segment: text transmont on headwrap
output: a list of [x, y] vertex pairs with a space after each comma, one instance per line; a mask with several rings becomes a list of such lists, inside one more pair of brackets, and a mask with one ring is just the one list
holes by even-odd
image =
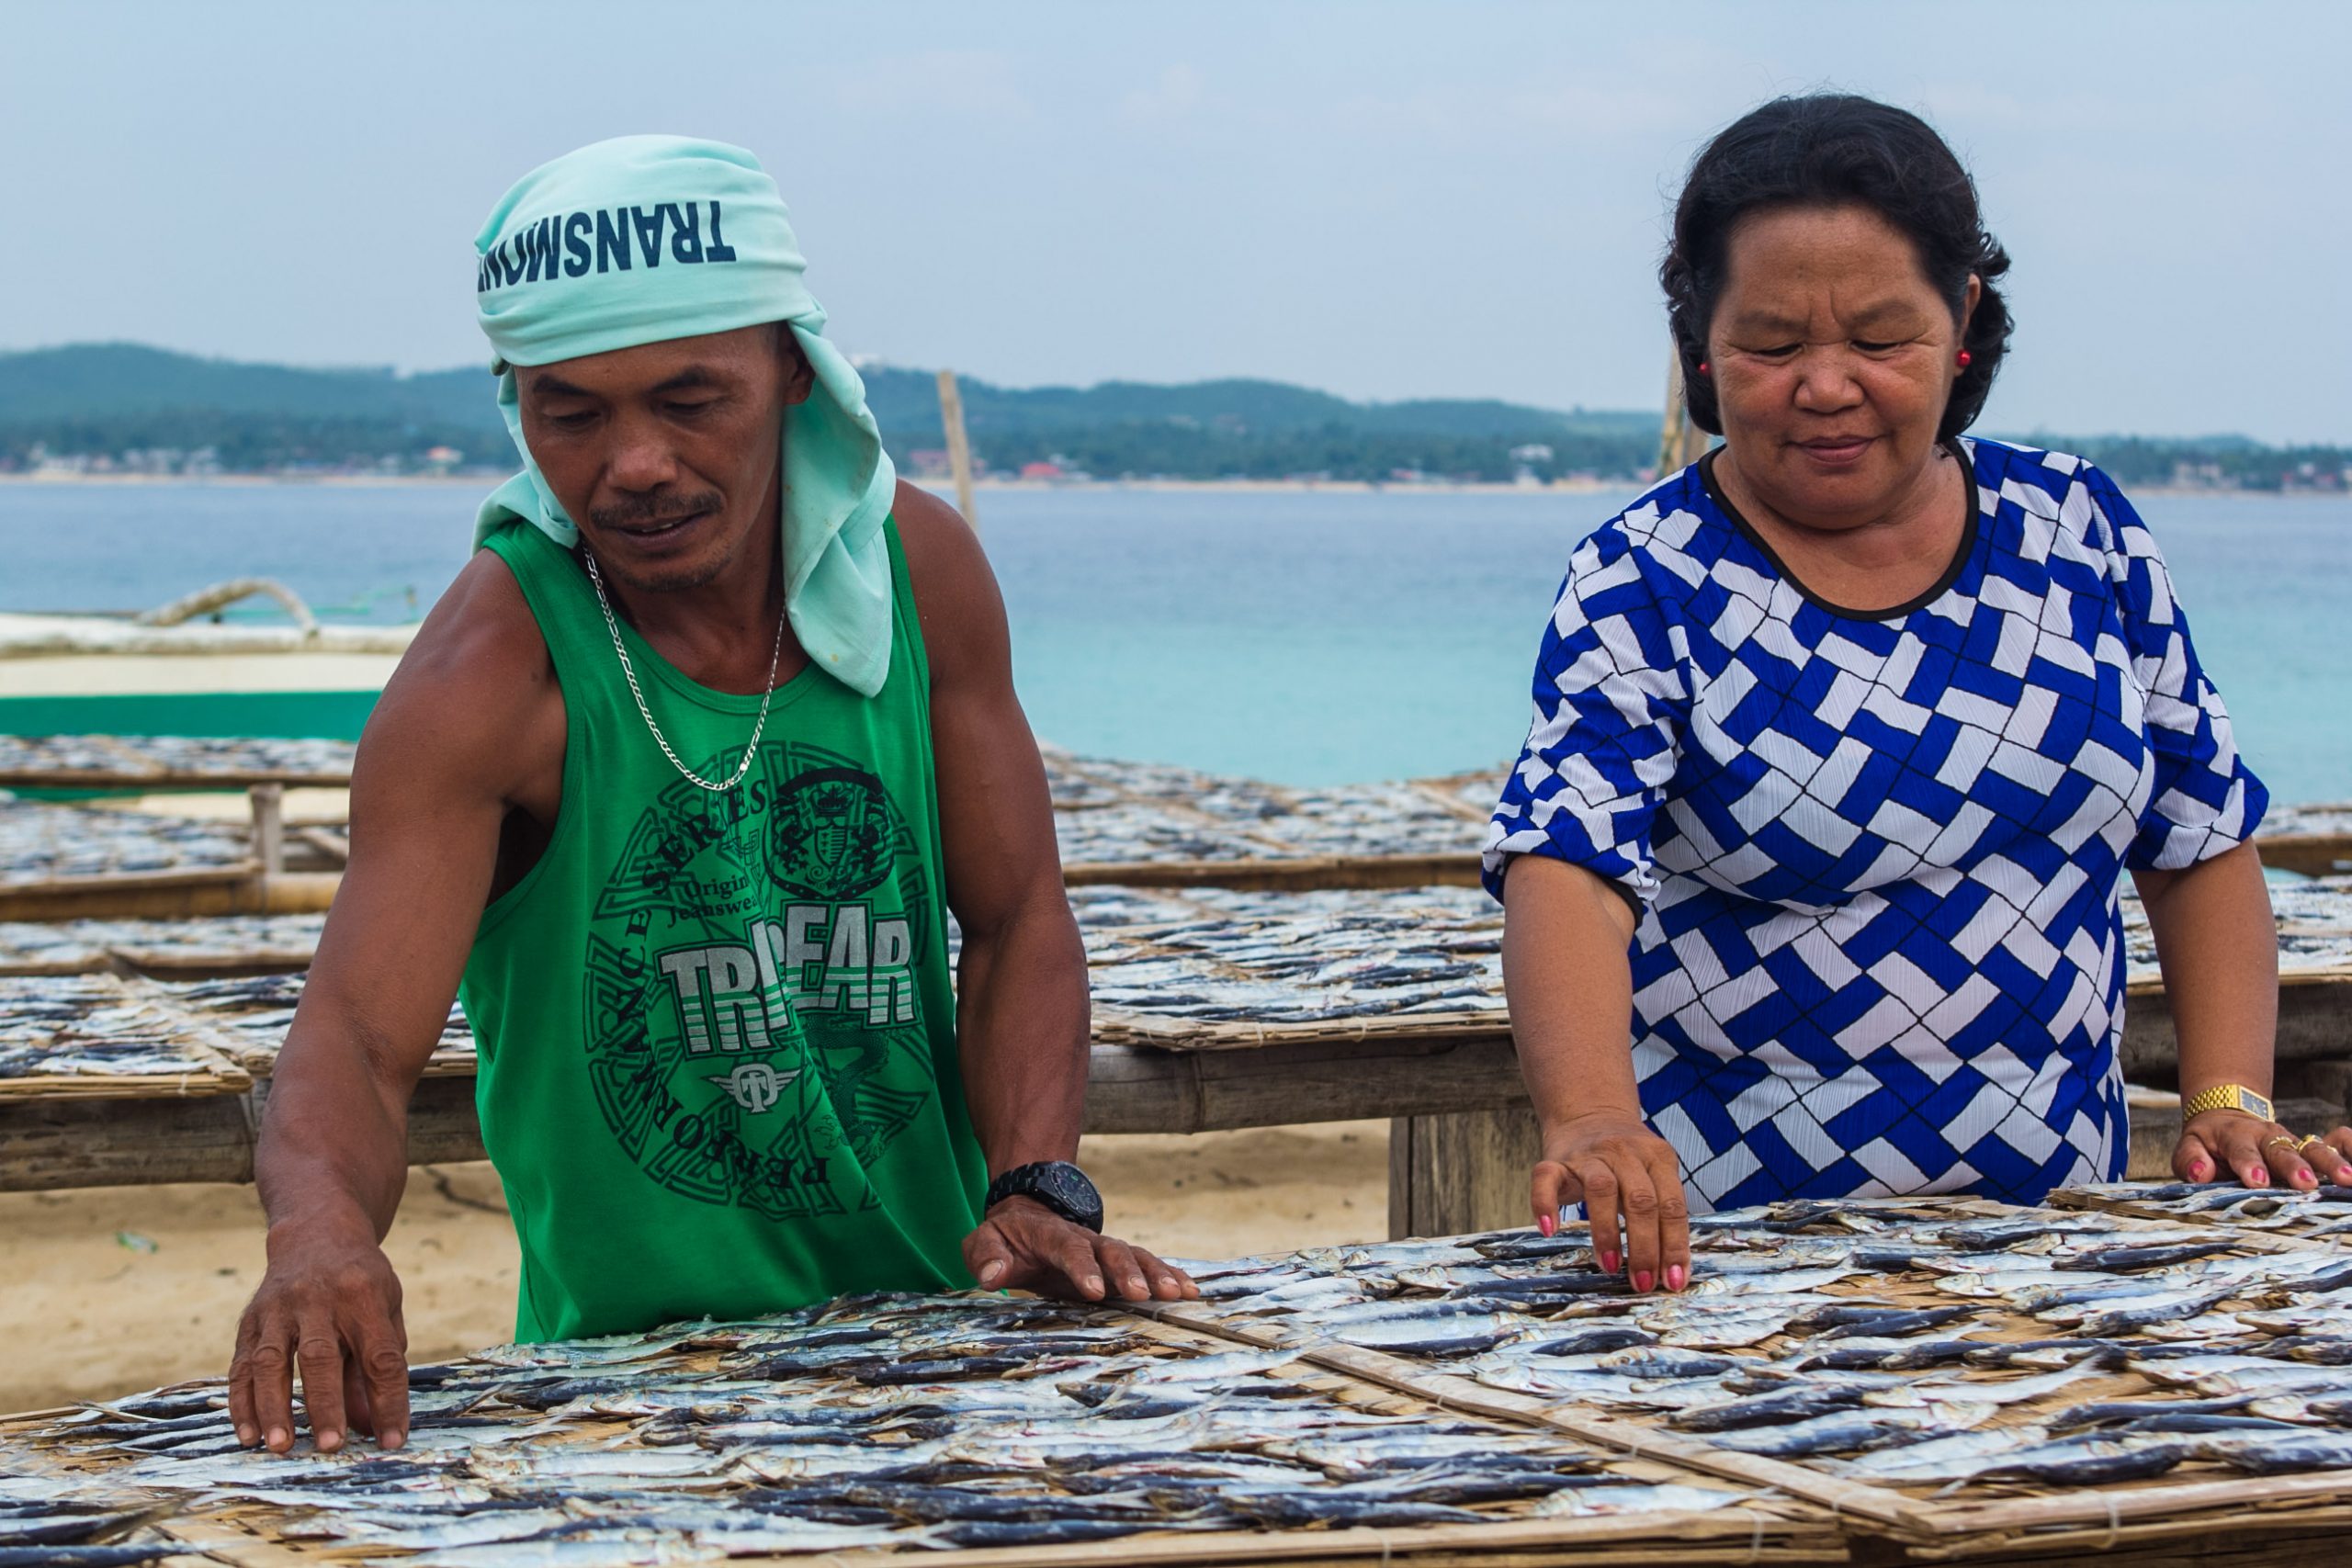
[[[737, 251], [723, 241], [721, 203], [714, 198], [707, 202], [671, 202], [550, 216], [518, 231], [482, 256], [478, 276], [478, 293], [559, 276], [576, 276], [632, 269], [632, 239], [646, 268], [661, 265], [667, 230], [667, 254], [679, 265], [736, 262]], [[702, 238], [700, 208], [708, 208], [708, 242]]]

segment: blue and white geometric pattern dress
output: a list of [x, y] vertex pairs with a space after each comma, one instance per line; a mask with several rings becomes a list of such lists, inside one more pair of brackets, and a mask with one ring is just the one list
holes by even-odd
[[1644, 907], [1632, 947], [1634, 1057], [1646, 1121], [1676, 1148], [1694, 1209], [1727, 1208], [1790, 1197], [1958, 1192], [2030, 1202], [2062, 1183], [2120, 1179], [2130, 1143], [2118, 1061], [2124, 960], [2118, 897], [2125, 868], [2177, 869], [2224, 852], [2253, 833], [2267, 795], [2239, 760], [2222, 703], [2199, 667], [2156, 542], [2109, 479], [2080, 459], [1978, 440], [1959, 445], [1976, 479], [1972, 528], [1944, 581], [1913, 604], [1869, 616], [1826, 605], [1799, 587], [1695, 465], [1664, 481], [1579, 545], [1542, 643], [1532, 730], [1490, 826], [1484, 870], [1496, 897], [1512, 856], [1545, 853], [1587, 867], [1638, 894]]

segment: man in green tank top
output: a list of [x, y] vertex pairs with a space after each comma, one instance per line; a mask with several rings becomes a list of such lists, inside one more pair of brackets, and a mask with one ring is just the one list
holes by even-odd
[[[1012, 689], [1004, 609], [978, 540], [946, 504], [894, 479], [854, 371], [824, 337], [781, 199], [750, 154], [713, 143], [646, 136], [597, 144], [534, 171], [501, 201], [478, 240], [478, 300], [524, 469], [482, 507], [474, 558], [428, 617], [368, 725], [354, 776], [351, 860], [274, 1080], [255, 1165], [269, 1223], [267, 1271], [239, 1327], [230, 1406], [242, 1442], [290, 1449], [295, 1374], [321, 1450], [358, 1430], [397, 1448], [408, 1424], [400, 1286], [380, 1247], [405, 1184], [405, 1108], [459, 988], [481, 1045], [477, 1104], [522, 1245], [517, 1337], [562, 1337], [777, 1311], [852, 1291], [1020, 1287], [1088, 1299], [1195, 1294], [1182, 1272], [1101, 1232], [1101, 1201], [1074, 1165], [1089, 1054], [1085, 955], [1063, 891], [1043, 766]], [[949, 912], [963, 936], [950, 987]]]

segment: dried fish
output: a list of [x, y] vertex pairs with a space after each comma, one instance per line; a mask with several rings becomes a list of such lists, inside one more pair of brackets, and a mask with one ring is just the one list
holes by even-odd
[[215, 1046], [213, 1041], [151, 997], [109, 976], [0, 978], [0, 1092], [39, 1092], [46, 1083], [70, 1086], [78, 1078], [170, 1079], [178, 1092], [204, 1086], [220, 1092], [246, 1087], [245, 1075]]
[[0, 791], [0, 888], [96, 877], [232, 869], [249, 863], [250, 851], [242, 829], [177, 818], [18, 798]]
[[327, 739], [160, 736], [67, 735], [38, 736], [0, 735], [0, 774], [31, 783], [46, 779], [93, 784], [108, 778], [127, 784], [207, 777], [332, 784], [348, 782], [356, 749], [352, 743]]

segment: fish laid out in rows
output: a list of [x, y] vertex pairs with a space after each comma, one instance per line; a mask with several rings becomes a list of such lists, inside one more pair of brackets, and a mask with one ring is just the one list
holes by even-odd
[[[2278, 934], [2279, 968], [2281, 975], [2310, 974], [2352, 969], [2352, 878], [2335, 877], [2271, 884], [2267, 890]], [[2121, 901], [2128, 979], [2144, 983], [2160, 977], [2154, 934], [2142, 902], [2127, 889]]]
[[[1474, 856], [1499, 786], [1499, 765], [1472, 788], [1455, 780], [1293, 787], [1163, 764], [1079, 757], [1046, 747], [1044, 753], [1063, 860], [1079, 864], [1446, 854]], [[0, 736], [0, 775], [110, 773], [130, 782], [164, 775], [277, 776], [297, 784], [309, 777], [337, 784], [350, 776], [355, 749], [345, 742], [189, 738], [82, 736], [34, 738]]]
[[34, 736], [0, 735], [0, 774], [113, 773], [127, 777], [216, 774], [228, 776], [277, 775], [291, 779], [312, 777], [339, 780], [349, 777], [356, 750], [354, 742], [304, 739], [89, 735]]
[[[49, 1521], [87, 1519], [94, 1536], [123, 1519], [266, 1508], [274, 1539], [419, 1568], [536, 1562], [691, 1562], [714, 1554], [1068, 1543], [1150, 1532], [1458, 1525], [1501, 1519], [1704, 1512], [1759, 1498], [1738, 1483], [1673, 1479], [1560, 1438], [1472, 1416], [1408, 1409], [1383, 1394], [1342, 1399], [1288, 1353], [1173, 1344], [1116, 1314], [1017, 1297], [860, 1298], [752, 1323], [677, 1326], [639, 1336], [505, 1348], [411, 1372], [413, 1427], [403, 1450], [272, 1455], [238, 1447], [215, 1382], [88, 1406], [16, 1438], [25, 1452], [76, 1471], [72, 1480], [0, 1479], [0, 1496]], [[26, 1540], [0, 1511], [0, 1549]]]
[[[247, 1071], [269, 1073], [292, 1020], [307, 979], [305, 974], [289, 973], [193, 982], [154, 984], [154, 989], [174, 1008], [203, 1019], [228, 1038]], [[454, 1001], [431, 1060], [435, 1068], [469, 1067], [477, 1055], [476, 1040], [460, 1003]]]
[[325, 918], [323, 914], [209, 916], [182, 919], [131, 919], [55, 921], [0, 921], [0, 974], [104, 973], [119, 964], [135, 971], [250, 965], [258, 961], [303, 969], [314, 953]]
[[[1090, 987], [1106, 1038], [1117, 1038], [1124, 1017], [1156, 1022], [1304, 1027], [1390, 1016], [1506, 1019], [1500, 972], [1501, 912], [1479, 889], [1458, 887], [1272, 892], [1081, 886], [1069, 893], [1088, 950]], [[299, 967], [315, 949], [324, 915], [216, 917], [191, 920], [96, 920], [0, 923], [0, 972], [94, 972], [117, 965], [157, 970], [261, 963]], [[2281, 925], [2281, 970], [2352, 964], [2352, 886], [2318, 883], [2272, 890]], [[247, 1070], [268, 1071], [299, 990], [295, 981], [223, 981], [175, 993], [235, 1032]], [[440, 1049], [444, 1067], [471, 1058], [471, 1035], [456, 1011]], [[2154, 976], [2154, 947], [2133, 950], [2132, 979]], [[2137, 902], [2126, 897], [2127, 939], [2138, 942]]]
[[1860, 1200], [1725, 1212], [1693, 1221], [1697, 1267], [1690, 1288], [1674, 1296], [1636, 1295], [1576, 1236], [1513, 1233], [1310, 1252], [1232, 1264], [1187, 1264], [1210, 1307], [1235, 1321], [1279, 1330], [1301, 1346], [1344, 1345], [1396, 1355], [1506, 1391], [1640, 1420], [1722, 1447], [1894, 1484], [2081, 1483], [2154, 1477], [2192, 1461], [2257, 1474], [2352, 1467], [2352, 1256], [2330, 1247], [2258, 1252], [2232, 1232], [2046, 1209], [1975, 1218], [1927, 1201]]
[[1455, 793], [1452, 781], [1377, 783], [1317, 787], [1291, 787], [1166, 764], [1077, 756], [1042, 747], [1063, 860], [1071, 864], [1198, 860], [1214, 861], [1476, 853], [1499, 786], [1501, 767], [1486, 775], [1483, 792]]
[[48, 1078], [130, 1077], [164, 1079], [224, 1077], [243, 1086], [243, 1077], [212, 1044], [150, 995], [141, 994], [107, 976], [76, 976], [38, 978], [0, 978], [0, 1085]]
[[[1175, 921], [1117, 925], [1079, 905], [1097, 1009], [1159, 1019], [1279, 1026], [1398, 1015], [1484, 1015], [1500, 1025], [1507, 1014], [1499, 963], [1504, 913], [1480, 888], [1427, 886], [1396, 889], [1260, 892], [1193, 888], [1182, 896], [1199, 914]], [[2275, 891], [2280, 922], [2279, 960], [2283, 974], [2352, 966], [2352, 886], [2312, 885]], [[2161, 978], [2137, 899], [2123, 898], [2132, 982]]]
[[2352, 835], [2352, 802], [2296, 805], [2272, 804], [2257, 833], [2257, 837], [2286, 835]]
[[2307, 1192], [2286, 1190], [2254, 1191], [2238, 1183], [2122, 1183], [2081, 1185], [2053, 1198], [2062, 1202], [2080, 1201], [2093, 1207], [2124, 1204], [2134, 1213], [2153, 1213], [2197, 1224], [2223, 1224], [2290, 1236], [2333, 1237], [2352, 1235], [2352, 1190], [2324, 1185]]
[[21, 799], [0, 791], [0, 887], [26, 886], [67, 879], [228, 868], [245, 863], [250, 854], [242, 827], [176, 818]]

